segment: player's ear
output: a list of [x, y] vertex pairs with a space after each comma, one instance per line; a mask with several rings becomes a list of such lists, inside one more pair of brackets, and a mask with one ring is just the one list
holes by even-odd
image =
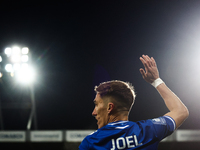
[[107, 109], [109, 115], [112, 110], [113, 112], [114, 107], [114, 104], [110, 102], [108, 104], [108, 108]]

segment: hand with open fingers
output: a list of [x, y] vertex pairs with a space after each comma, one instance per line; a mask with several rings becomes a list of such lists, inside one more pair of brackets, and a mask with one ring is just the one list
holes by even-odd
[[148, 55], [142, 55], [142, 57], [140, 57], [140, 59], [144, 66], [145, 70], [142, 68], [140, 68], [140, 72], [142, 75], [142, 76], [145, 80], [146, 81], [150, 83], [151, 83], [158, 78], [159, 78], [159, 74], [157, 66], [155, 61], [153, 57], [150, 58]]

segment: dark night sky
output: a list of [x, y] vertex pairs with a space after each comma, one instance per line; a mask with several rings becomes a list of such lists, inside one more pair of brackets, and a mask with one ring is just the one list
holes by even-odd
[[[199, 92], [200, 82], [199, 78], [200, 74], [199, 63], [200, 65], [200, 29], [200, 2], [196, 0], [171, 1], [167, 0], [157, 1], [152, 0], [100, 1], [95, 0], [87, 1], [63, 1], [53, 3], [44, 1], [36, 3], [35, 1], [17, 2], [6, 1], [0, 2], [0, 48], [3, 53], [5, 47], [16, 44], [28, 46], [33, 55], [34, 64], [37, 69], [38, 80], [35, 84], [35, 94], [36, 98], [38, 129], [42, 130], [49, 129], [93, 129], [97, 128], [95, 119], [91, 115], [93, 108], [94, 90], [94, 86], [103, 81], [114, 80], [116, 79], [131, 82], [135, 87], [137, 95], [135, 104], [130, 114], [129, 120], [135, 121], [145, 119], [157, 117], [166, 113], [167, 111], [163, 101], [154, 88], [144, 81], [139, 73], [139, 69], [142, 65], [138, 58], [143, 54], [147, 54], [155, 58], [160, 72], [160, 76], [166, 83], [181, 99], [188, 107], [190, 112], [190, 116], [181, 128], [190, 129], [199, 129], [200, 123], [198, 120], [200, 112]], [[24, 109], [3, 109], [4, 128], [8, 130], [25, 129], [29, 111]], [[26, 96], [18, 85], [9, 85], [12, 89], [18, 92], [8, 92], [5, 81], [1, 88], [1, 101], [5, 103], [9, 100], [8, 95], [14, 95], [12, 101], [21, 101], [19, 97]]]

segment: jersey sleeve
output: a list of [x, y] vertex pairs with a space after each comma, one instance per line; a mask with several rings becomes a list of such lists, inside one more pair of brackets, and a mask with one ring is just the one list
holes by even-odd
[[79, 146], [79, 150], [88, 150], [89, 148], [89, 144], [87, 140], [87, 136], [81, 143]]
[[171, 117], [167, 116], [164, 116], [157, 118], [149, 120], [152, 122], [153, 128], [158, 139], [161, 140], [166, 137], [173, 133], [174, 129], [175, 131], [176, 126], [175, 122]]

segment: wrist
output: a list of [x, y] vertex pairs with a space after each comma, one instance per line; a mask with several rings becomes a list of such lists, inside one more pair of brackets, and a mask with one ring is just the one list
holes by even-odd
[[152, 82], [151, 85], [155, 87], [156, 89], [157, 87], [158, 86], [163, 83], [165, 82], [161, 79], [159, 78], [158, 78]]

